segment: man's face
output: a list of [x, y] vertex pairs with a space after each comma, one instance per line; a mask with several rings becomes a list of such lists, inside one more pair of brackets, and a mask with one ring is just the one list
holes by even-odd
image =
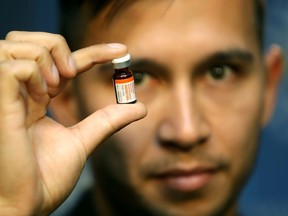
[[[83, 46], [104, 42], [119, 42], [127, 45], [133, 61], [130, 68], [135, 73], [137, 99], [147, 106], [148, 114], [146, 118], [127, 127], [116, 134], [96, 150], [93, 161], [100, 191], [107, 191], [111, 198], [132, 206], [140, 204], [155, 213], [162, 215], [210, 215], [231, 212], [235, 196], [251, 171], [257, 148], [258, 135], [263, 121], [263, 111], [265, 91], [265, 77], [256, 35], [252, 1], [244, 0], [160, 1], [146, 0], [148, 1], [137, 1], [128, 7], [121, 9], [109, 23], [102, 22], [103, 14], [90, 22]], [[108, 64], [94, 67], [91, 71], [80, 76], [78, 81], [81, 105], [87, 115], [104, 106], [116, 102], [112, 82], [113, 69]]]

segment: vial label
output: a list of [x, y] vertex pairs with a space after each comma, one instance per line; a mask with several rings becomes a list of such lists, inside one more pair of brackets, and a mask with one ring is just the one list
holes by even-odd
[[136, 101], [136, 98], [134, 86], [134, 78], [132, 77], [125, 79], [116, 79], [115, 82], [115, 89], [117, 97], [117, 102], [120, 103], [128, 103]]

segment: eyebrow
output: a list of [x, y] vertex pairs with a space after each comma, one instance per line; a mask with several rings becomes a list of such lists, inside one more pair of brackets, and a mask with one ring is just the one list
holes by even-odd
[[249, 50], [237, 49], [228, 49], [230, 50], [219, 51], [207, 56], [202, 59], [194, 66], [193, 65], [194, 70], [199, 71], [201, 71], [204, 67], [204, 70], [207, 66], [211, 66], [217, 64], [234, 63], [232, 62], [237, 63], [236, 62], [244, 65], [248, 65], [252, 63], [253, 62], [255, 58], [253, 54]]
[[[153, 60], [152, 60], [148, 58], [132, 58], [131, 61], [131, 65], [128, 67], [132, 69], [131, 70], [135, 69], [144, 68], [153, 68], [158, 71], [165, 71], [169, 69], [165, 67], [165, 66], [158, 63]], [[104, 73], [113, 71], [113, 67], [111, 63], [109, 62], [105, 62], [107, 63], [99, 64], [99, 70]]]
[[252, 63], [254, 60], [254, 56], [251, 52], [247, 50], [235, 49], [231, 49], [226, 51], [221, 51], [214, 53], [211, 55], [205, 58], [200, 62], [203, 62], [203, 64], [211, 63], [235, 61], [240, 61], [244, 63]]
[[[211, 65], [219, 63], [232, 62], [242, 62], [248, 64], [253, 62], [254, 58], [253, 54], [249, 51], [248, 50], [236, 49], [229, 49], [231, 50], [224, 51], [220, 51], [212, 54], [207, 57], [203, 58], [200, 62], [196, 64], [193, 68], [199, 69], [203, 67], [207, 67], [207, 65]], [[140, 68], [145, 70], [145, 68], [152, 68], [159, 73], [165, 76], [167, 76], [167, 71], [169, 71], [169, 68], [148, 58], [137, 58], [133, 59], [132, 57], [131, 61], [131, 65], [130, 67], [132, 71], [137, 69]], [[110, 72], [114, 70], [110, 62], [106, 62], [108, 63], [100, 64], [99, 66], [99, 70], [104, 73]]]
[[162, 72], [169, 70], [166, 66], [156, 62], [156, 61], [146, 58], [134, 58], [136, 59], [131, 61], [131, 66], [130, 66], [133, 71], [133, 69], [144, 68], [152, 68], [157, 71], [161, 73]]
[[[252, 63], [254, 60], [254, 55], [249, 50], [237, 49], [228, 49], [230, 50], [219, 51], [205, 57], [196, 63], [196, 65], [192, 68], [197, 68], [213, 64], [229, 62], [239, 62], [247, 64]], [[150, 59], [146, 58], [140, 58], [138, 59], [132, 60], [131, 64], [131, 68], [142, 68], [144, 67], [157, 69], [157, 70], [162, 72], [170, 70], [169, 69], [169, 68]]]

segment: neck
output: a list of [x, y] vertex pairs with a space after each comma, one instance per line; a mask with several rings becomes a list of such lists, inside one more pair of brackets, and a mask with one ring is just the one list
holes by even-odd
[[[138, 205], [134, 203], [135, 199], [132, 198], [128, 200], [123, 196], [123, 198], [119, 197], [122, 195], [118, 194], [113, 194], [105, 192], [105, 194], [98, 186], [94, 187], [94, 197], [93, 195], [96, 210], [98, 216], [109, 216], [128, 215], [147, 216], [151, 215], [143, 209], [138, 208]], [[133, 203], [129, 201], [131, 201], [132, 199]]]

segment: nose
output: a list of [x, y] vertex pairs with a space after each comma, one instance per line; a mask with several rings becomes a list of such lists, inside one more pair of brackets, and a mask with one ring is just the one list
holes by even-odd
[[160, 123], [158, 136], [160, 144], [165, 147], [185, 151], [189, 150], [194, 147], [206, 143], [209, 138], [211, 134], [210, 128], [204, 112], [201, 108], [201, 99], [198, 94], [187, 81], [183, 81], [185, 82], [180, 82], [173, 87], [169, 91], [166, 104], [163, 110], [164, 113], [161, 123]]

